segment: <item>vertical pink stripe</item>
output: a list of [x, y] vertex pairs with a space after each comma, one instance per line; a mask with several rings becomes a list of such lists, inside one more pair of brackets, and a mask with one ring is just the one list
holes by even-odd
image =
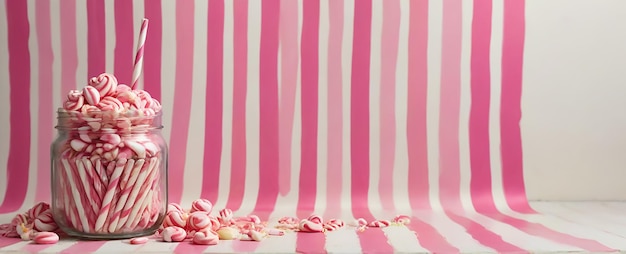
[[303, 2], [303, 18], [301, 48], [302, 65], [301, 74], [301, 111], [302, 123], [301, 127], [302, 131], [301, 138], [301, 159], [299, 185], [299, 194], [297, 210], [300, 212], [299, 216], [303, 217], [311, 214], [315, 207], [315, 202], [317, 190], [317, 146], [318, 124], [318, 65], [319, 61], [318, 57], [319, 45], [319, 19], [320, 5], [319, 0], [312, 0]]
[[296, 253], [328, 253], [325, 249], [326, 238], [326, 234], [322, 233], [297, 233], [296, 248]]
[[87, 71], [88, 71], [86, 79], [90, 77], [96, 76], [106, 71], [105, 66], [105, 40], [106, 36], [105, 31], [105, 21], [104, 0], [92, 0], [87, 2], [87, 26], [88, 43], [87, 47], [88, 53], [87, 59], [88, 64]]
[[[135, 54], [133, 42], [135, 37], [133, 27], [137, 23], [133, 19], [133, 2], [125, 0], [114, 0], [114, 7], [115, 31], [114, 69], [114, 73], [119, 82], [129, 84], [132, 82], [133, 63], [133, 58]], [[103, 70], [100, 72], [104, 72], [104, 68]]]
[[299, 64], [298, 25], [298, 1], [288, 0], [281, 0], [279, 32], [280, 32], [281, 72], [280, 100], [279, 115], [279, 149], [280, 153], [279, 160], [279, 190], [281, 195], [286, 195], [290, 192], [291, 170], [291, 146], [293, 130], [293, 124], [295, 105], [295, 98], [297, 82], [297, 76]]
[[190, 1], [178, 1], [176, 4], [176, 36], [177, 40], [176, 51], [176, 63], [175, 86], [173, 108], [172, 125], [169, 150], [174, 152], [170, 153], [169, 158], [169, 202], [179, 202], [182, 196], [183, 186], [183, 178], [185, 167], [185, 163], [191, 106], [192, 88], [193, 52], [193, 42], [194, 38], [193, 34], [194, 20], [194, 3]]
[[482, 225], [472, 220], [459, 215], [453, 212], [446, 212], [446, 215], [455, 222], [460, 225], [463, 226], [470, 235], [481, 244], [485, 246], [493, 249], [499, 253], [527, 253], [529, 252], [521, 248], [503, 240], [502, 237], [492, 232], [487, 229]]
[[401, 13], [399, 0], [389, 0], [383, 2], [383, 16], [381, 46], [381, 62], [380, 85], [381, 87], [380, 98], [380, 176], [379, 193], [383, 209], [392, 211], [395, 210], [393, 202], [393, 178], [396, 142], [396, 134], [395, 97], [396, 71], [399, 37], [400, 17]]
[[232, 137], [231, 160], [231, 175], [229, 196], [227, 206], [231, 209], [236, 210], [240, 208], [244, 193], [244, 185], [240, 183], [245, 182], [246, 177], [245, 173], [246, 169], [246, 103], [247, 83], [247, 34], [248, 12], [248, 0], [235, 0], [233, 8], [234, 16], [233, 24], [234, 30], [233, 39], [234, 43], [233, 48], [233, 100]]
[[[76, 89], [76, 72], [78, 65], [77, 47], [76, 28], [76, 0], [60, 1], [60, 29], [61, 37], [60, 35], [61, 45], [61, 89], [60, 94], [64, 100], [66, 95], [70, 90]], [[62, 106], [60, 105], [55, 105], [55, 108]]]
[[459, 249], [453, 246], [447, 241], [445, 237], [438, 232], [433, 226], [420, 220], [416, 215], [411, 218], [411, 223], [407, 227], [415, 233], [421, 246], [422, 246], [432, 253], [458, 253]]
[[162, 39], [162, 24], [161, 1], [145, 0], [144, 3], [144, 7], [145, 17], [150, 20], [149, 32], [146, 35], [146, 39], [147, 43], [143, 46], [145, 51], [143, 64], [144, 72], [143, 79], [144, 77], [144, 89], [150, 93], [152, 97], [161, 100], [161, 61]]
[[260, 86], [260, 143], [259, 164], [260, 184], [258, 197], [254, 211], [264, 211], [269, 212], [273, 211], [278, 194], [278, 81], [278, 60], [278, 32], [280, 4], [279, 0], [262, 0], [262, 6], [260, 52], [260, 74], [259, 78]]
[[352, 57], [351, 82], [351, 161], [351, 191], [352, 211], [354, 216], [359, 217], [364, 217], [367, 221], [374, 219], [368, 210], [368, 193], [370, 172], [369, 159], [369, 72], [370, 66], [371, 20], [372, 4], [371, 0], [364, 0], [354, 2], [354, 27]]
[[38, 67], [39, 71], [38, 80], [39, 97], [38, 112], [38, 138], [37, 185], [35, 195], [35, 201], [50, 201], [50, 150], [49, 145], [52, 141], [53, 131], [53, 120], [56, 112], [51, 99], [55, 95], [52, 90], [52, 69], [54, 56], [52, 51], [50, 25], [50, 0], [36, 1], [35, 11], [36, 13], [36, 29], [38, 41], [38, 50], [39, 58]]
[[358, 234], [362, 253], [394, 253], [394, 249], [388, 242], [387, 237], [383, 231], [379, 228], [369, 228]]
[[328, 42], [327, 65], [327, 83], [328, 87], [327, 92], [327, 113], [328, 117], [327, 128], [327, 201], [325, 217], [335, 217], [340, 215], [341, 203], [342, 184], [343, 138], [343, 128], [342, 75], [343, 71], [342, 62], [342, 50], [344, 1], [328, 0], [329, 8], [329, 27]]
[[6, 14], [8, 33], [8, 49], [10, 92], [10, 138], [6, 177], [7, 183], [6, 189], [12, 192], [7, 191], [0, 209], [0, 213], [12, 212], [20, 208], [24, 201], [27, 192], [29, 172], [30, 136], [30, 99], [29, 95], [31, 82], [30, 77], [30, 54], [28, 44], [30, 32], [29, 23], [27, 13], [27, 5], [25, 1], [6, 1]]
[[502, 64], [502, 83], [500, 116], [501, 144], [503, 184], [504, 191], [508, 204], [513, 210], [524, 213], [534, 212], [527, 201], [524, 182], [523, 167], [522, 145], [520, 125], [521, 115], [521, 105], [524, 43], [525, 23], [525, 0], [504, 0], [504, 6]]
[[461, 76], [460, 78], [462, 30], [462, 4], [461, 0], [443, 0], [443, 22], [441, 70], [440, 110], [439, 127], [439, 147], [440, 161], [439, 159], [440, 175], [439, 179], [440, 185], [440, 199], [444, 208], [459, 211], [463, 210], [460, 200], [460, 169], [459, 132], [460, 98]]
[[207, 63], [206, 78], [205, 125], [204, 152], [203, 163], [203, 181], [201, 197], [211, 200], [217, 200], [218, 194], [222, 144], [223, 83], [223, 60], [224, 8], [224, 0], [210, 0], [208, 5], [207, 38]]
[[428, 161], [426, 119], [427, 85], [427, 70], [428, 16], [428, 0], [415, 0], [410, 2], [410, 11], [408, 61], [408, 89], [407, 118], [407, 135], [409, 167], [409, 173], [407, 181], [409, 181], [409, 196], [412, 209], [430, 209], [428, 177]]
[[491, 185], [490, 144], [489, 135], [490, 82], [490, 51], [491, 29], [492, 4], [491, 0], [474, 0], [472, 28], [471, 67], [471, 104], [469, 124], [470, 159], [471, 173], [471, 180], [470, 185], [471, 195], [474, 206], [478, 212], [497, 211], [494, 203]]
[[96, 251], [102, 247], [106, 242], [107, 241], [79, 241], [74, 244], [66, 249], [60, 252], [62, 254], [87, 253], [91, 253]]

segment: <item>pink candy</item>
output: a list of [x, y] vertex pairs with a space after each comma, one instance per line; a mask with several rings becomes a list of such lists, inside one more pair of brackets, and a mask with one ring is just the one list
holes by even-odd
[[283, 217], [278, 220], [279, 225], [280, 224], [297, 224], [299, 220], [297, 219], [299, 218], [291, 217]]
[[163, 241], [170, 242], [181, 242], [186, 239], [187, 233], [183, 228], [178, 227], [174, 226], [170, 226], [163, 229], [164, 230], [160, 233], [163, 239]]
[[233, 219], [233, 213], [231, 209], [226, 208], [221, 210], [220, 209], [219, 215], [220, 215], [219, 219], [221, 223], [223, 226], [227, 226], [231, 224], [231, 220]]
[[52, 232], [38, 232], [40, 233], [36, 233], [33, 239], [34, 242], [38, 244], [53, 244], [58, 242], [59, 241], [59, 237], [56, 233]]
[[89, 86], [94, 88], [98, 92], [101, 97], [109, 96], [113, 95], [117, 92], [118, 82], [115, 76], [107, 73], [103, 73], [98, 76], [91, 78], [89, 81]]
[[324, 229], [323, 225], [319, 223], [313, 222], [307, 219], [303, 219], [299, 224], [299, 228], [298, 228], [300, 232], [322, 232], [325, 230]]
[[199, 231], [194, 234], [192, 241], [194, 244], [203, 245], [215, 245], [219, 243], [219, 237], [217, 233], [213, 231]]
[[204, 199], [198, 199], [194, 201], [193, 201], [191, 205], [191, 209], [190, 212], [202, 211], [208, 213], [210, 213], [211, 212], [213, 207], [212, 203], [208, 200]]
[[187, 227], [193, 230], [199, 231], [204, 229], [209, 228], [212, 226], [212, 222], [207, 213], [197, 211], [197, 212], [190, 213], [192, 214], [188, 217], [187, 223]]
[[134, 238], [130, 239], [129, 243], [132, 244], [144, 244], [148, 242], [150, 240], [146, 237], [136, 237], [138, 238]]
[[37, 216], [34, 222], [34, 229], [41, 232], [46, 231], [55, 231], [58, 227], [54, 220], [51, 209], [48, 208], [47, 210]]
[[101, 96], [97, 89], [93, 87], [89, 86], [87, 86], [83, 88], [83, 95], [86, 102], [90, 105], [95, 106], [99, 104], [101, 97]]
[[393, 220], [394, 223], [405, 225], [409, 224], [411, 221], [410, 217], [406, 215], [397, 215]]
[[166, 227], [174, 226], [182, 228], [185, 228], [187, 223], [187, 217], [188, 216], [183, 213], [176, 211], [170, 211], [172, 212], [168, 212], [163, 222], [163, 226]]
[[48, 203], [42, 202], [40, 202], [38, 203], [30, 209], [28, 210], [26, 214], [27, 214], [28, 218], [34, 219], [38, 217], [41, 214], [50, 209], [50, 205]]
[[316, 215], [312, 215], [308, 217], [308, 220], [315, 223], [322, 224], [323, 224], [323, 220], [320, 216]]
[[391, 223], [387, 220], [377, 220], [369, 223], [368, 226], [373, 227], [377, 227], [381, 228], [384, 227], [388, 227]]

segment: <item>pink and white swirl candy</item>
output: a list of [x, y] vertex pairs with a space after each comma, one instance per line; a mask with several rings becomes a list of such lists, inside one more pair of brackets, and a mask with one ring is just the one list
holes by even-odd
[[137, 238], [133, 238], [129, 240], [129, 243], [134, 245], [143, 244], [147, 243], [149, 240], [149, 238], [145, 237], [135, 237]]
[[311, 221], [307, 219], [303, 219], [299, 224], [299, 228], [298, 228], [300, 232], [323, 232], [324, 230], [324, 228], [322, 224], [316, 223]]
[[[168, 205], [167, 212], [176, 211], [181, 213], [185, 213], [184, 209], [178, 204], [176, 203], [171, 203], [169, 204]], [[116, 136], [119, 138], [119, 135]]]
[[231, 224], [233, 217], [233, 212], [231, 209], [225, 208], [219, 211], [219, 220], [223, 227], [224, 226], [228, 226]]
[[399, 224], [403, 225], [407, 225], [410, 224], [411, 220], [409, 216], [405, 215], [399, 215], [395, 217], [394, 216], [393, 222]]
[[34, 222], [33, 228], [38, 231], [43, 232], [50, 232], [55, 231], [58, 227], [55, 221], [54, 220], [51, 209], [47, 209], [42, 213], [37, 216]]
[[308, 219], [309, 221], [320, 224], [323, 224], [323, 220], [321, 216], [313, 214], [314, 215], [309, 216]]
[[83, 95], [85, 99], [85, 100], [89, 105], [96, 106], [98, 105], [101, 99], [101, 96], [97, 89], [91, 86], [87, 86], [83, 88]]
[[212, 211], [213, 205], [209, 200], [205, 199], [197, 199], [192, 202], [190, 212], [192, 213], [198, 211], [209, 213]]
[[261, 219], [256, 215], [249, 215], [248, 217], [249, 221], [255, 224], [259, 224], [261, 223]]
[[168, 212], [163, 222], [163, 226], [167, 228], [168, 227], [174, 226], [176, 227], [185, 228], [187, 223], [187, 215], [183, 213], [176, 211], [171, 211], [169, 212]]
[[297, 224], [299, 221], [299, 219], [294, 217], [283, 217], [278, 220], [279, 225], [280, 224]]
[[332, 223], [327, 222], [323, 224], [323, 228], [327, 231], [333, 231], [338, 229], [341, 228], [341, 227], [337, 225]]
[[54, 244], [58, 242], [59, 241], [59, 237], [56, 233], [52, 232], [39, 232], [34, 235], [33, 241], [37, 244]]
[[137, 96], [139, 99], [140, 100], [136, 101], [138, 104], [136, 106], [141, 109], [146, 108], [152, 108], [153, 101], [151, 96], [147, 91], [143, 90], [133, 90], [133, 91]]
[[376, 220], [371, 222], [367, 225], [370, 227], [380, 227], [378, 228], [387, 227], [391, 225], [390, 221], [386, 220]]
[[50, 209], [50, 205], [48, 203], [44, 202], [39, 202], [27, 211], [27, 214], [29, 218], [34, 219], [36, 218], [41, 214], [45, 212]]
[[92, 77], [89, 81], [89, 86], [93, 87], [98, 91], [100, 96], [102, 97], [115, 95], [117, 90], [118, 82], [115, 76], [107, 73], [103, 73], [96, 77]]
[[163, 241], [170, 242], [181, 242], [185, 240], [187, 235], [186, 231], [183, 228], [174, 226], [170, 226], [163, 229], [164, 230], [160, 233], [163, 239]]
[[22, 224], [27, 225], [31, 223], [31, 221], [28, 216], [27, 214], [17, 214], [11, 221], [11, 225], [14, 226], [20, 225]]
[[122, 110], [123, 108], [123, 104], [117, 98], [111, 97], [103, 97], [97, 106], [103, 111], [113, 111], [118, 112]]
[[247, 234], [250, 239], [254, 241], [261, 241], [265, 238], [265, 234], [261, 232], [253, 230], [249, 230]]
[[345, 225], [344, 221], [343, 221], [339, 219], [331, 219], [326, 222], [327, 223], [333, 224], [339, 227], [344, 227]]
[[280, 236], [282, 236], [286, 233], [282, 230], [281, 230], [274, 228], [267, 228], [263, 230], [263, 231], [269, 235]]
[[67, 99], [64, 103], [64, 109], [70, 111], [77, 111], [83, 107], [84, 103], [84, 98], [81, 92], [77, 90], [72, 90], [68, 92]]
[[207, 213], [199, 211], [195, 212], [194, 212], [188, 217], [187, 224], [187, 228], [197, 231], [206, 229], [212, 227], [212, 223]]
[[192, 242], [193, 244], [204, 245], [217, 245], [219, 242], [219, 237], [217, 233], [213, 231], [207, 230], [203, 231], [200, 231], [195, 233], [193, 237]]

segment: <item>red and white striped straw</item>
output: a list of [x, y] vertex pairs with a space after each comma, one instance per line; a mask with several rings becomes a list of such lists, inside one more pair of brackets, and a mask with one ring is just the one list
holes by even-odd
[[148, 19], [144, 18], [142, 22], [141, 28], [140, 30], [139, 39], [137, 43], [137, 49], [134, 63], [134, 67], [132, 79], [132, 84], [130, 88], [135, 89], [139, 81], [139, 78], [141, 74], [143, 65], [143, 58], [145, 41], [147, 32], [148, 24]]

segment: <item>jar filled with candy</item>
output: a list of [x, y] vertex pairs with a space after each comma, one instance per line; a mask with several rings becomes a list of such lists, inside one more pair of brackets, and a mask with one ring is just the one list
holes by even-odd
[[54, 219], [60, 228], [70, 235], [83, 238], [102, 239], [118, 239], [153, 234], [162, 223], [167, 207], [167, 145], [161, 134], [161, 104], [146, 91], [133, 89], [128, 86], [117, 83], [117, 79], [112, 75], [104, 73], [89, 80], [89, 84], [81, 90], [73, 90], [69, 92], [62, 108], [57, 111], [57, 127], [58, 135], [51, 147], [51, 164], [52, 210]]

